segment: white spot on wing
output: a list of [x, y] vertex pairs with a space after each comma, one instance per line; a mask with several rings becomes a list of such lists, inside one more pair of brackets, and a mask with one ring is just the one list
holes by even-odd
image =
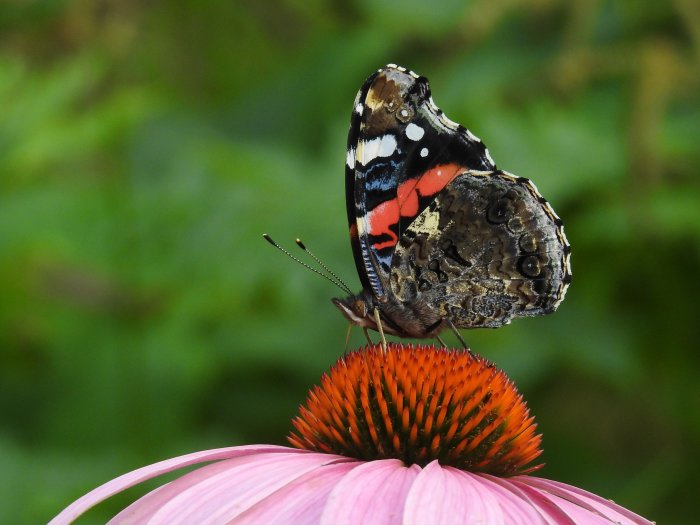
[[357, 103], [355, 107], [355, 111], [358, 115], [362, 116], [364, 107], [363, 106], [361, 103]]
[[392, 155], [396, 149], [397, 145], [397, 139], [392, 135], [388, 134], [383, 136], [381, 141], [378, 155], [381, 157], [387, 157]]
[[407, 137], [411, 140], [416, 141], [420, 140], [423, 136], [426, 131], [421, 127], [412, 122], [407, 125], [405, 133]]
[[420, 156], [424, 158], [425, 156], [426, 158], [429, 152], [428, 149], [424, 147], [425, 148], [422, 148], [420, 152]]
[[347, 163], [348, 168], [353, 169], [355, 168], [355, 149], [351, 147], [351, 148], [348, 149], [347, 154], [346, 165]]
[[397, 140], [392, 134], [387, 134], [368, 141], [358, 141], [357, 152], [356, 158], [358, 162], [364, 166], [368, 165], [371, 162], [378, 157], [389, 157], [395, 152], [397, 145]]

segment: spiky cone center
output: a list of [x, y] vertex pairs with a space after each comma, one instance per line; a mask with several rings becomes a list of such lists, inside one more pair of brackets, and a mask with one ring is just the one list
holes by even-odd
[[343, 356], [310, 392], [306, 403], [292, 422], [295, 429], [288, 438], [290, 443], [298, 448], [368, 460], [396, 458], [407, 464], [426, 465], [435, 459], [445, 466], [452, 466], [463, 470], [506, 476], [530, 472], [540, 467], [528, 465], [541, 454], [541, 437], [523, 399], [505, 373], [484, 359], [469, 352], [421, 345], [417, 346], [389, 343], [385, 352], [380, 345], [366, 347]]

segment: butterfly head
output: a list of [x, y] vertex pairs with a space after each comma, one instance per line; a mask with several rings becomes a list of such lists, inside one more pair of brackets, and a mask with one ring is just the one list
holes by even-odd
[[349, 320], [352, 324], [376, 330], [376, 323], [372, 314], [373, 310], [373, 303], [371, 298], [362, 293], [355, 295], [351, 295], [345, 298], [333, 298], [332, 302], [341, 312], [345, 318]]

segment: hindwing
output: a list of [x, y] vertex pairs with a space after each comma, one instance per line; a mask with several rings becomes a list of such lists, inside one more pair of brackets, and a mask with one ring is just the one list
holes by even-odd
[[391, 266], [391, 290], [400, 304], [422, 304], [441, 318], [449, 318], [457, 328], [500, 327], [517, 317], [545, 314], [554, 311], [563, 298], [571, 278], [569, 257], [570, 247], [564, 233], [562, 223], [551, 207], [529, 180], [498, 171], [489, 172], [463, 171], [437, 196], [403, 232], [393, 255]]

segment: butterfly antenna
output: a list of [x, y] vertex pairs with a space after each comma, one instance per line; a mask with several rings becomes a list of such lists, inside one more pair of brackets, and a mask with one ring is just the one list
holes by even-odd
[[284, 248], [277, 243], [267, 234], [263, 234], [263, 238], [273, 246], [293, 260], [309, 270], [324, 278], [338, 287], [342, 290], [350, 295], [352, 295], [347, 286], [341, 281], [339, 282], [297, 258]]
[[353, 295], [351, 290], [342, 279], [338, 276], [323, 263], [321, 259], [311, 252], [298, 237], [295, 241], [298, 246], [305, 252], [315, 261], [331, 276], [341, 285], [343, 290], [350, 295]]

